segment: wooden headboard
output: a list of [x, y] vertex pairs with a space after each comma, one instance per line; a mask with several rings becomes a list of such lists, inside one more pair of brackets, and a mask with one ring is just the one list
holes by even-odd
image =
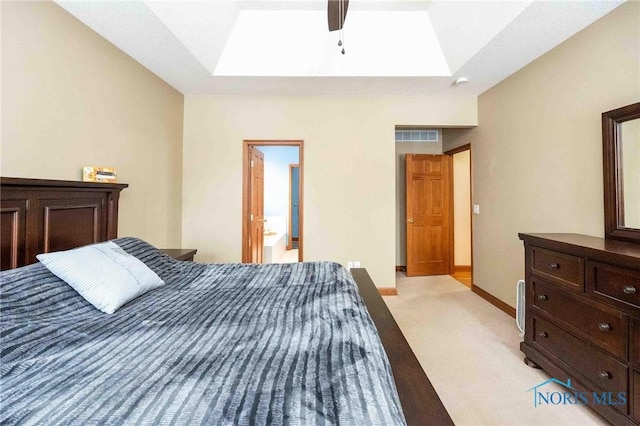
[[36, 262], [36, 254], [69, 249], [84, 245], [117, 238], [118, 206], [120, 191], [127, 187], [127, 184], [113, 184], [86, 182], [0, 177], [0, 238], [1, 242], [0, 261], [0, 270], [12, 269]]

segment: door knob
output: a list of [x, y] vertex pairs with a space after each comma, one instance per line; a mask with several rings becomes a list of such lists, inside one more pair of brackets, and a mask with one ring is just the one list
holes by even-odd
[[408, 218], [407, 221], [407, 223], [414, 223], [414, 220], [412, 218]]

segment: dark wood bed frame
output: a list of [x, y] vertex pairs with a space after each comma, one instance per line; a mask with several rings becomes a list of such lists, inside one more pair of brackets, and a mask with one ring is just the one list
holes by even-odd
[[[129, 185], [52, 180], [1, 177], [0, 181], [1, 253], [1, 270], [16, 268], [36, 262], [36, 254], [67, 249], [116, 238], [117, 233], [119, 192]], [[352, 273], [363, 299], [376, 326], [390, 362], [406, 421], [410, 425], [454, 425], [450, 417], [370, 277], [365, 269], [352, 269]]]
[[392, 369], [396, 386], [406, 420], [408, 425], [453, 425], [453, 422], [403, 334], [365, 268], [350, 269], [359, 289], [360, 293], [375, 324]]

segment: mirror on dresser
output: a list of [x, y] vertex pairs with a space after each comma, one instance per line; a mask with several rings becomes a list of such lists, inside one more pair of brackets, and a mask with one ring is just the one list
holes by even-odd
[[602, 113], [603, 157], [605, 213], [605, 238], [635, 242], [640, 243], [640, 102]]

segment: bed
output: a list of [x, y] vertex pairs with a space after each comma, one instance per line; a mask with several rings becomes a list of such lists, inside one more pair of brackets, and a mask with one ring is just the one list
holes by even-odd
[[[140, 260], [165, 281], [166, 285], [140, 296], [110, 315], [98, 311], [40, 263], [28, 262], [32, 253], [24, 254], [25, 266], [1, 272], [1, 355], [0, 422], [4, 424], [238, 424], [453, 424], [365, 270], [353, 270], [353, 277], [340, 265], [330, 262], [309, 262], [293, 264], [208, 264], [177, 261], [136, 237], [114, 239], [126, 252]], [[3, 235], [8, 230], [17, 237], [23, 224], [33, 242], [45, 237], [33, 237], [47, 221], [33, 213], [64, 192], [115, 191], [124, 189], [47, 181], [2, 179]], [[100, 241], [110, 239], [117, 220], [117, 198], [111, 194], [91, 207], [93, 214], [84, 216], [93, 221], [85, 238]], [[31, 216], [40, 226], [20, 223], [15, 208], [18, 193], [36, 198], [24, 202], [30, 208], [23, 217]], [[26, 251], [29, 241], [20, 245], [3, 237], [3, 254], [19, 260], [11, 244]], [[49, 229], [47, 248], [79, 245], [53, 241], [65, 231]], [[75, 200], [75, 209], [88, 205]], [[101, 224], [103, 217], [112, 221], [110, 225]], [[95, 220], [98, 209], [107, 211]]]

